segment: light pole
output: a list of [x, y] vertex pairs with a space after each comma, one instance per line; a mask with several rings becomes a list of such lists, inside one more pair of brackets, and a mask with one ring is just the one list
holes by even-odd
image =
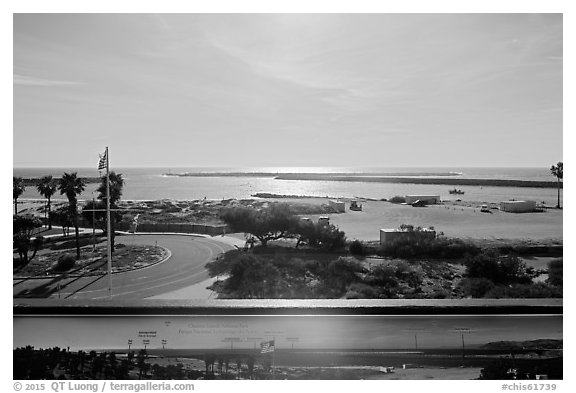
[[405, 329], [414, 335], [414, 342], [415, 350], [417, 353], [418, 349], [418, 334], [425, 333], [429, 333], [429, 330], [423, 329], [425, 328], [412, 327], [412, 328]]
[[289, 342], [291, 342], [291, 350], [294, 350], [294, 343], [299, 341], [299, 338], [297, 337], [288, 337], [285, 339]]
[[460, 327], [454, 329], [454, 332], [458, 333], [461, 335], [462, 349], [462, 364], [464, 367], [465, 357], [465, 345], [464, 334], [474, 333], [473, 332], [473, 330], [467, 327]]

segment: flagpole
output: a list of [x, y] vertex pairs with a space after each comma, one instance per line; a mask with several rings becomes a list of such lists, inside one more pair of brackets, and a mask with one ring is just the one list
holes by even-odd
[[108, 286], [108, 295], [110, 299], [112, 295], [112, 278], [111, 274], [112, 264], [111, 238], [110, 198], [109, 170], [109, 160], [108, 147], [106, 147], [106, 153], [105, 151], [106, 159], [106, 203], [107, 225], [107, 246]]

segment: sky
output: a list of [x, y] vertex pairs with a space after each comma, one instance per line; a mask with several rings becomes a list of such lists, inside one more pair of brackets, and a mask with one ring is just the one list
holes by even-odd
[[117, 316], [88, 316], [18, 317], [13, 319], [14, 329], [13, 348], [30, 345], [40, 348], [55, 346], [65, 347], [69, 346], [73, 349], [97, 349], [124, 348], [130, 338], [135, 347], [142, 347], [144, 336], [149, 337], [149, 348], [160, 348], [164, 339], [168, 341], [167, 348], [182, 349], [222, 349], [231, 347], [228, 339], [236, 340], [233, 348], [253, 348], [254, 341], [259, 342], [275, 338], [277, 348], [290, 348], [293, 343], [286, 338], [297, 338], [295, 348], [315, 349], [414, 349], [416, 333], [419, 348], [461, 348], [461, 334], [459, 329], [467, 329], [464, 341], [470, 345], [479, 345], [497, 341], [519, 341], [541, 339], [562, 339], [562, 316], [396, 316], [293, 316], [190, 316], [186, 317], [154, 316], [125, 317]]
[[92, 167], [108, 145], [112, 164], [118, 167], [190, 167], [337, 166], [341, 167], [440, 166], [516, 166], [545, 167], [562, 160], [563, 21], [562, 14], [15, 14], [13, 21], [13, 167]]

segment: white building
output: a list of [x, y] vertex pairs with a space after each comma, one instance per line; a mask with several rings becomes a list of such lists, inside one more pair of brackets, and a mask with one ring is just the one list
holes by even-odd
[[527, 212], [531, 212], [535, 211], [536, 207], [536, 201], [501, 201], [500, 204], [500, 210], [506, 212], [522, 213]]
[[426, 202], [428, 204], [435, 204], [440, 203], [441, 200], [439, 195], [406, 195], [405, 197], [405, 201], [407, 204], [411, 204], [419, 200], [422, 201]]

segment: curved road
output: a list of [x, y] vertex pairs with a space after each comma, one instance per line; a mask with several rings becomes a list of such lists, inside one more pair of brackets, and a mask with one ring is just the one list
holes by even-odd
[[[203, 281], [210, 278], [204, 264], [215, 259], [217, 255], [234, 248], [230, 245], [210, 238], [186, 236], [153, 234], [153, 235], [130, 235], [121, 237], [121, 242], [126, 245], [135, 244], [154, 245], [155, 243], [170, 250], [172, 254], [168, 259], [161, 263], [137, 270], [112, 274], [112, 297], [122, 299], [141, 299], [177, 290]], [[29, 280], [14, 285], [13, 290], [14, 297], [42, 297], [78, 299], [108, 299], [108, 277], [104, 276], [58, 279], [43, 279]], [[58, 294], [58, 283], [61, 287]]]

